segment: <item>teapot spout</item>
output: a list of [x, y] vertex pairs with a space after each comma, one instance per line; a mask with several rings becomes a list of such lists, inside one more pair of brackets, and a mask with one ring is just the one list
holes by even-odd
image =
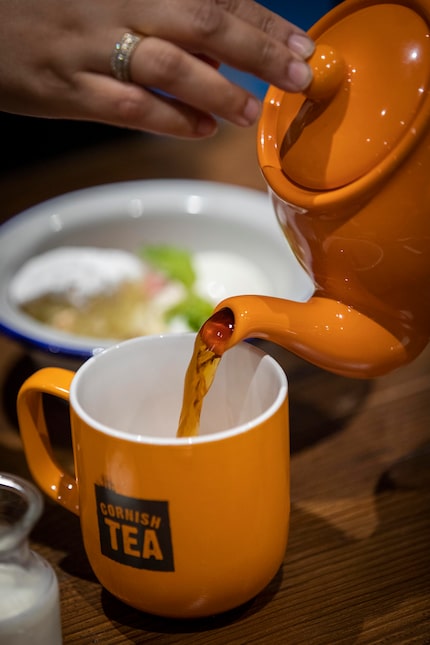
[[283, 347], [319, 367], [344, 376], [359, 378], [371, 378], [383, 375], [404, 364], [408, 363], [422, 350], [426, 343], [421, 344], [411, 343], [410, 337], [399, 338], [375, 321], [356, 310], [340, 302], [315, 296], [305, 303], [263, 296], [237, 296], [223, 300], [216, 308], [215, 313], [227, 310], [231, 320], [231, 332], [226, 339], [222, 351], [226, 350], [244, 339], [257, 338], [269, 340]]

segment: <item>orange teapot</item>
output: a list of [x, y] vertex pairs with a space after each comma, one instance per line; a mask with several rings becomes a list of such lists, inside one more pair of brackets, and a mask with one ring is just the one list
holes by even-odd
[[313, 296], [306, 303], [256, 296], [233, 297], [220, 303], [215, 311], [227, 312], [232, 332], [224, 349], [245, 338], [266, 338], [321, 367], [345, 376], [372, 377], [381, 375], [412, 360], [427, 346], [430, 330], [430, 0], [407, 0], [387, 3], [369, 0], [345, 0], [316, 23], [309, 32], [317, 47], [309, 63], [313, 69], [313, 81], [305, 94], [291, 95], [271, 86], [265, 98], [258, 133], [258, 158], [281, 227], [297, 259], [312, 278], [316, 287]]

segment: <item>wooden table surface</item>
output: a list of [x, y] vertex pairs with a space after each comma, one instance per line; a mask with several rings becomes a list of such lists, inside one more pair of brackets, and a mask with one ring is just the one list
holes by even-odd
[[[121, 603], [101, 588], [91, 571], [83, 550], [78, 519], [47, 500], [43, 516], [32, 534], [32, 547], [54, 565], [60, 584], [64, 643], [149, 643], [219, 645], [253, 644], [298, 645], [430, 644], [430, 347], [413, 363], [385, 377], [369, 381], [345, 379], [321, 370], [270, 346], [284, 365], [289, 377], [292, 454], [292, 509], [289, 541], [283, 567], [265, 591], [244, 606], [220, 616], [194, 621], [172, 621], [140, 613]], [[24, 208], [57, 194], [94, 184], [134, 179], [171, 177], [207, 179], [265, 189], [255, 157], [255, 131], [222, 127], [217, 137], [205, 142], [186, 142], [137, 134], [15, 172], [0, 179], [2, 221]], [[37, 367], [22, 347], [13, 341], [0, 336], [0, 469], [29, 477], [16, 424], [15, 399], [20, 382]], [[67, 459], [69, 455], [66, 441], [62, 448]]]

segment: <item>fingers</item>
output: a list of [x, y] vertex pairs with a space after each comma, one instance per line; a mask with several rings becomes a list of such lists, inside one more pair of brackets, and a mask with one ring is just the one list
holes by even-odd
[[79, 74], [78, 84], [79, 90], [70, 104], [69, 113], [61, 113], [62, 118], [80, 118], [133, 129], [185, 138], [200, 138], [213, 135], [217, 129], [217, 122], [211, 115], [203, 113], [170, 97], [160, 95], [133, 84], [125, 84], [107, 76], [90, 73]]
[[136, 31], [175, 43], [188, 51], [200, 53], [257, 76], [266, 81], [288, 91], [301, 91], [311, 82], [311, 72], [304, 60], [312, 54], [314, 45], [304, 32], [252, 0], [171, 0], [166, 7], [166, 11], [161, 15], [159, 2], [155, 0], [147, 0], [144, 11], [136, 4], [136, 18], [133, 27]]
[[145, 37], [134, 52], [130, 67], [132, 81], [141, 86], [155, 88], [204, 113], [212, 114], [241, 126], [251, 125], [258, 117], [260, 110], [260, 103], [246, 91], [234, 85], [218, 72], [213, 66], [186, 52], [182, 49], [166, 41], [157, 38]]
[[[302, 56], [296, 53], [300, 48], [308, 57], [313, 50], [312, 46], [304, 47], [304, 37], [295, 33], [290, 35], [287, 44], [270, 36], [251, 25], [241, 23], [241, 30], [237, 24], [239, 20], [234, 16], [230, 16], [228, 22], [228, 29], [219, 36], [217, 44], [226, 54], [223, 61], [231, 66], [254, 75], [288, 92], [298, 92], [304, 90], [310, 83], [312, 79], [312, 71]], [[295, 51], [291, 50], [288, 43], [292, 41]], [[215, 52], [210, 51], [208, 53], [214, 56]], [[230, 44], [234, 41], [234, 47]]]

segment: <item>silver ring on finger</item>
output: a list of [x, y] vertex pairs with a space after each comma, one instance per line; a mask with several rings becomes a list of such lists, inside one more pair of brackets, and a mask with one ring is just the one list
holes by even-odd
[[143, 37], [130, 32], [125, 32], [120, 40], [116, 42], [112, 54], [110, 63], [112, 75], [119, 81], [128, 82], [130, 81], [130, 65], [132, 54]]

